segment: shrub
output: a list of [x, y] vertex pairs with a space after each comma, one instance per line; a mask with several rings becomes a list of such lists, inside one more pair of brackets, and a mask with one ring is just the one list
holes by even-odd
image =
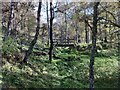
[[104, 42], [102, 42], [100, 43], [103, 48], [104, 49], [108, 49], [109, 48], [109, 44]]
[[15, 40], [11, 37], [10, 37], [6, 38], [6, 39], [3, 43], [2, 49], [2, 53], [3, 57], [7, 59], [7, 60], [12, 58], [17, 57], [14, 55], [19, 54], [20, 54], [20, 50], [18, 49], [18, 45], [16, 41], [15, 43]]

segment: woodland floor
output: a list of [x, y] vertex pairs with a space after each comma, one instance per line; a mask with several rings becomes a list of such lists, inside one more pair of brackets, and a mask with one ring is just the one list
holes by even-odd
[[[0, 83], [3, 84], [3, 87], [10, 87], [19, 88], [17, 87], [26, 88], [46, 88], [50, 87], [57, 88], [88, 88], [89, 86], [89, 52], [79, 52], [74, 49], [69, 50], [68, 48], [57, 48], [58, 52], [56, 56], [57, 56], [63, 59], [56, 59], [54, 58], [51, 64], [49, 63], [48, 62], [48, 56], [39, 56], [31, 55], [30, 59], [29, 60], [29, 64], [27, 65], [21, 65], [19, 64], [15, 65], [8, 62], [5, 62], [5, 63], [2, 68], [2, 73], [0, 76]], [[95, 66], [95, 88], [116, 88], [118, 84], [118, 64], [117, 57], [114, 50], [101, 50], [96, 56], [95, 63], [94, 68]], [[3, 83], [2, 81], [3, 79]]]
[[[51, 64], [49, 62], [48, 55], [41, 55], [37, 56], [33, 54], [31, 54], [27, 65], [22, 65], [18, 63], [10, 63], [0, 56], [1, 61], [4, 62], [0, 69], [0, 86], [4, 87], [15, 88], [51, 88], [49, 87], [56, 88], [88, 88], [89, 86], [89, 67], [90, 51], [78, 51], [74, 48], [70, 49], [71, 48], [55, 48], [54, 51], [56, 57], [54, 57]], [[107, 49], [103, 50], [98, 50], [98, 54], [96, 54], [95, 62], [94, 66], [95, 70], [94, 69], [95, 79], [95, 88], [117, 88], [118, 86], [118, 58], [115, 49]], [[41, 50], [41, 52], [45, 52], [45, 50]], [[1, 38], [0, 42], [3, 42]], [[0, 44], [0, 48], [2, 45], [2, 43]], [[34, 49], [33, 51], [38, 51]]]

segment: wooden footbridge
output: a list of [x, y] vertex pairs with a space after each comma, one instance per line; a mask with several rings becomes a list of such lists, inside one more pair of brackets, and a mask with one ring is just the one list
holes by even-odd
[[53, 39], [53, 45], [57, 46], [58, 47], [74, 47], [75, 45], [76, 40], [74, 39], [63, 39], [65, 40], [57, 39]]

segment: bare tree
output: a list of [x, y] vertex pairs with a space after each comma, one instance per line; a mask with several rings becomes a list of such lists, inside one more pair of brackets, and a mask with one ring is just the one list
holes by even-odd
[[7, 30], [5, 34], [4, 39], [5, 41], [5, 38], [9, 36], [10, 34], [10, 28], [12, 17], [12, 13], [14, 4], [15, 3], [11, 0], [10, 5], [9, 16], [7, 26]]
[[50, 30], [49, 21], [49, 15], [48, 11], [49, 13], [48, 6], [48, 0], [46, 3], [46, 10], [47, 18], [47, 22], [48, 34], [48, 45], [49, 43], [50, 35], [50, 31], [49, 28]]
[[52, 59], [52, 55], [53, 45], [53, 36], [52, 29], [54, 16], [54, 11], [52, 5], [52, 0], [51, 0], [50, 5], [50, 43], [49, 56], [49, 60], [51, 64]]
[[[88, 32], [88, 23], [87, 25], [88, 20], [86, 19], [84, 20], [85, 24], [85, 42], [88, 43], [89, 43], [89, 39]], [[85, 7], [84, 14], [85, 18], [87, 18], [86, 12], [86, 8]]]
[[[120, 64], [120, 32], [118, 32], [118, 56], [119, 66]], [[118, 3], [118, 25], [120, 25], [120, 0]], [[120, 88], [120, 83], [118, 83], [118, 88]], [[119, 68], [119, 76], [120, 74], [120, 66]], [[120, 81], [120, 76], [118, 80]]]
[[37, 14], [37, 22], [36, 33], [34, 38], [30, 44], [28, 51], [25, 53], [25, 56], [23, 60], [24, 63], [27, 63], [28, 59], [28, 58], [30, 55], [33, 49], [33, 48], [37, 41], [39, 35], [40, 23], [40, 16], [41, 10], [42, 0], [39, 0], [39, 4]]
[[67, 42], [68, 36], [68, 29], [67, 16], [67, 12], [66, 8], [67, 4], [65, 4], [65, 39], [66, 41], [64, 42]]
[[92, 46], [90, 58], [90, 67], [89, 72], [90, 78], [89, 76], [90, 82], [90, 87], [89, 85], [90, 90], [93, 90], [94, 86], [94, 62], [96, 50], [96, 43], [97, 35], [96, 37], [97, 33], [97, 24], [98, 12], [98, 8], [99, 2], [94, 2], [94, 4], [93, 11], [94, 9], [93, 16], [93, 23], [92, 36]]

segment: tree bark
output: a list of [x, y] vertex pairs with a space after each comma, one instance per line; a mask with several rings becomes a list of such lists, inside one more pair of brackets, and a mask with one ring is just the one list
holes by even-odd
[[25, 53], [25, 56], [23, 60], [24, 63], [27, 63], [28, 59], [28, 58], [30, 55], [33, 49], [33, 48], [37, 41], [39, 35], [40, 23], [40, 16], [41, 10], [42, 0], [39, 0], [39, 4], [37, 14], [37, 22], [36, 33], [34, 38], [30, 44], [28, 51]]
[[50, 43], [49, 56], [49, 60], [51, 64], [52, 59], [52, 55], [53, 45], [53, 35], [52, 31], [53, 19], [54, 18], [53, 15], [54, 11], [53, 13], [52, 2], [51, 0], [50, 5]]
[[[78, 28], [78, 22], [79, 24], [78, 19], [77, 20], [76, 18], [75, 23], [76, 35], [76, 42], [78, 45], [78, 33], [79, 35]], [[80, 18], [79, 17], [79, 15], [76, 9], [75, 12], [77, 16], [77, 18]]]
[[[118, 32], [117, 36], [118, 34], [118, 64], [120, 65], [120, 32]], [[118, 25], [120, 25], [120, 0], [118, 3]], [[118, 88], [120, 88], [120, 76], [118, 79], [119, 84], [118, 82]], [[119, 68], [119, 77], [120, 75], [120, 67]]]
[[94, 2], [94, 4], [93, 11], [94, 9], [93, 18], [93, 23], [92, 36], [92, 47], [90, 57], [90, 64], [89, 69], [90, 67], [89, 72], [89, 77], [90, 75], [89, 79], [90, 81], [89, 80], [90, 83], [89, 88], [91, 89], [89, 90], [93, 90], [94, 86], [94, 63], [96, 48], [96, 40], [97, 36], [96, 38], [97, 30], [97, 24], [98, 12], [98, 8], [99, 2]]
[[50, 27], [49, 24], [49, 20], [48, 7], [48, 0], [46, 3], [46, 10], [47, 18], [47, 22], [48, 34], [48, 45], [49, 45], [50, 33], [50, 29], [49, 31]]
[[107, 31], [105, 30], [104, 34], [105, 32], [104, 41], [106, 44], [108, 42], [107, 37]]
[[12, 17], [13, 6], [14, 2], [11, 0], [10, 5], [10, 9], [8, 21], [7, 26], [7, 30], [5, 34], [4, 41], [6, 38], [7, 37], [10, 35], [10, 28]]
[[42, 42], [44, 45], [44, 27], [42, 30], [42, 36], [41, 34], [42, 38]]
[[76, 20], [76, 43], [78, 43], [78, 32], [79, 34], [78, 29], [78, 22]]
[[89, 43], [89, 39], [88, 41], [89, 38], [88, 33], [88, 26], [86, 22], [85, 23], [85, 42], [88, 43]]
[[88, 34], [88, 26], [87, 22], [88, 22], [86, 14], [86, 8], [84, 11], [85, 19], [84, 24], [85, 22], [85, 42], [88, 43], [89, 43], [88, 40], [89, 42], [88, 37], [89, 37]]
[[67, 21], [67, 17], [66, 12], [67, 14], [66, 6], [65, 8], [65, 42], [67, 42], [68, 36], [68, 28], [67, 25], [68, 27]]

